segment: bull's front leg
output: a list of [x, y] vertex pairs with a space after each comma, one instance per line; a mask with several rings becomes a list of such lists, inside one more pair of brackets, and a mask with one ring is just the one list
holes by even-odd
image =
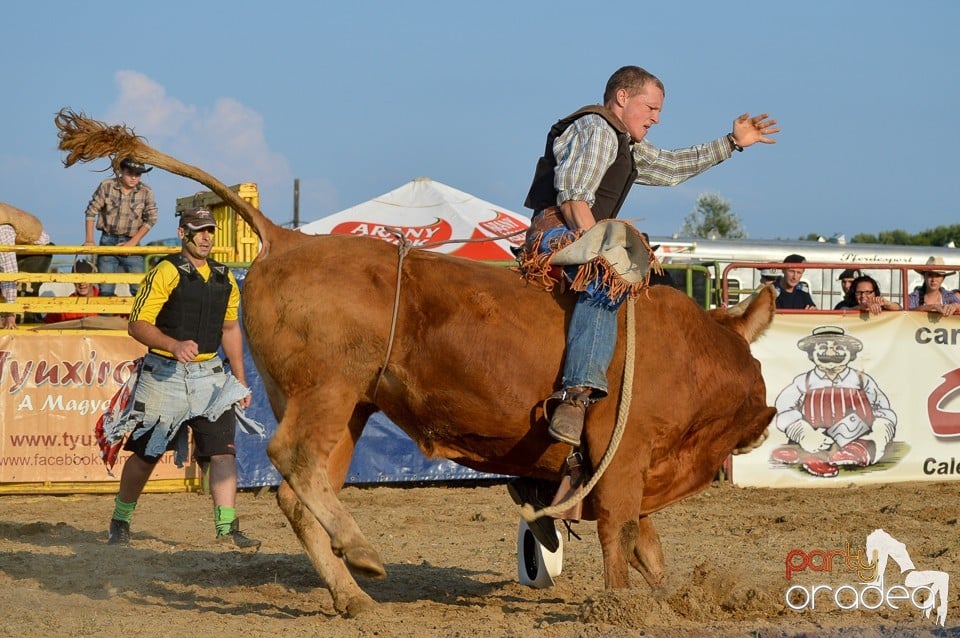
[[604, 584], [607, 589], [630, 587], [629, 570], [628, 565], [636, 569], [650, 586], [656, 588], [662, 583], [665, 573], [665, 565], [661, 542], [652, 522], [648, 516], [640, 516], [631, 520], [615, 519], [610, 518], [602, 519], [598, 518], [598, 534], [603, 552], [604, 568]]
[[[591, 496], [597, 517], [597, 531], [603, 554], [604, 576], [604, 586], [608, 589], [630, 587], [630, 567], [636, 560], [636, 549], [639, 537], [647, 538], [652, 528], [640, 523], [641, 506], [647, 483], [649, 463], [649, 444], [642, 441], [630, 440], [629, 431], [621, 442], [621, 447], [598, 482]], [[588, 429], [587, 434], [592, 466], [597, 467], [609, 441], [609, 437]]]
[[[629, 565], [635, 558], [635, 549], [640, 532], [639, 515], [643, 481], [626, 481], [618, 485], [612, 485], [613, 481], [604, 480], [609, 476], [617, 476], [613, 471], [616, 459], [597, 486], [594, 493], [594, 503], [597, 514], [597, 531], [602, 550], [604, 570], [604, 588], [625, 588], [630, 586], [629, 575]], [[630, 489], [623, 489], [627, 485], [631, 485]]]
[[614, 525], [613, 521], [602, 521], [598, 519], [598, 535], [602, 549], [604, 569], [604, 585], [606, 589], [625, 588], [630, 587], [627, 556], [632, 556], [638, 532], [637, 520], [617, 521]]
[[660, 539], [649, 516], [640, 516], [638, 523], [638, 533], [630, 561], [631, 566], [639, 572], [651, 587], [656, 588], [662, 583], [665, 575], [665, 565], [662, 546]]

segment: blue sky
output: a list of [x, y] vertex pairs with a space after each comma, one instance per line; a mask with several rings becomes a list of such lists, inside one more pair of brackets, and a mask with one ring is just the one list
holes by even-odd
[[[725, 135], [737, 114], [768, 112], [783, 126], [775, 146], [756, 146], [674, 189], [635, 187], [621, 214], [654, 236], [677, 233], [700, 193], [715, 192], [731, 202], [751, 238], [794, 238], [813, 232], [826, 236], [902, 228], [910, 232], [959, 222], [960, 180], [958, 166], [960, 95], [959, 3], [951, 1], [758, 3], [682, 2], [371, 2], [103, 2], [34, 2], [9, 3], [0, 27], [3, 142], [0, 146], [0, 199], [39, 216], [58, 245], [83, 242], [83, 211], [107, 161], [63, 169], [53, 116], [64, 105], [111, 123], [126, 122], [158, 149], [206, 170], [226, 183], [257, 182], [263, 211], [281, 224], [293, 218], [293, 179], [299, 177], [301, 222], [316, 220], [425, 176], [519, 212], [549, 125], [582, 105], [599, 101], [608, 75], [623, 64], [641, 64], [666, 84], [665, 112], [647, 138], [666, 149], [687, 146]], [[146, 240], [175, 236], [174, 199], [197, 192], [199, 185], [155, 169], [145, 180], [156, 190], [161, 220]]]

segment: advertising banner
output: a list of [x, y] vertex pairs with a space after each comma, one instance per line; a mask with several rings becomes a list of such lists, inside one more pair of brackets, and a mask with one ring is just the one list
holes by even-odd
[[[129, 376], [133, 361], [144, 354], [144, 347], [122, 333], [86, 331], [82, 334], [49, 331], [32, 333], [13, 331], [0, 334], [0, 483], [45, 483], [115, 481], [129, 453], [123, 451], [111, 477], [101, 461], [93, 430], [99, 415], [107, 408], [112, 397]], [[162, 458], [151, 479], [181, 479], [198, 476], [196, 466], [177, 469], [170, 452]]]
[[875, 317], [854, 312], [841, 315], [814, 314], [778, 314], [769, 330], [752, 347], [753, 354], [761, 363], [769, 404], [778, 408], [767, 439], [759, 449], [733, 458], [732, 477], [735, 485], [768, 487], [823, 487], [865, 483], [960, 479], [960, 318], [917, 312], [887, 312]]

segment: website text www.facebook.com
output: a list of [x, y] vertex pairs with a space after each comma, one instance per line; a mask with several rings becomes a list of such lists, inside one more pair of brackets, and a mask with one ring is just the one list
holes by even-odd
[[[27, 449], [38, 450], [30, 454], [0, 454], [0, 467], [92, 466], [102, 463], [95, 436], [91, 434], [74, 434], [64, 432], [56, 434], [8, 434], [9, 449]], [[160, 459], [160, 463], [173, 463], [172, 455], [166, 455]], [[123, 463], [125, 457], [121, 456], [118, 460], [118, 465]]]

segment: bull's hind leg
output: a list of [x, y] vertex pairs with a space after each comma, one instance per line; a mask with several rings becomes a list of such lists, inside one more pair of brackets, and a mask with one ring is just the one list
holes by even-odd
[[[342, 560], [332, 552], [330, 538], [313, 514], [306, 509], [287, 482], [283, 481], [278, 489], [277, 500], [314, 567], [330, 592], [337, 612], [353, 617], [375, 605], [374, 601], [360, 588]], [[349, 431], [341, 438], [331, 455], [328, 465], [328, 478], [332, 486], [339, 491], [345, 480], [356, 442], [370, 414], [374, 411], [374, 407], [364, 408], [358, 407], [351, 420]]]
[[630, 557], [630, 565], [639, 572], [650, 586], [656, 588], [661, 584], [665, 575], [665, 565], [661, 541], [649, 516], [640, 516], [638, 523], [638, 532], [632, 555]]
[[285, 412], [276, 432], [267, 446], [268, 456], [301, 502], [316, 518], [330, 539], [330, 548], [335, 555], [342, 557], [350, 568], [366, 576], [382, 577], [386, 572], [377, 553], [366, 540], [353, 518], [345, 509], [336, 496], [347, 468], [330, 466], [332, 462], [339, 466], [340, 462], [330, 458], [340, 440], [350, 436], [349, 431], [357, 428], [358, 414], [354, 413], [354, 403], [344, 400], [352, 394], [343, 389], [327, 387], [306, 397], [288, 397]]
[[330, 547], [330, 539], [311, 512], [306, 510], [287, 482], [282, 481], [277, 494], [278, 504], [290, 522], [292, 528], [305, 550], [312, 564], [327, 587], [332, 597], [335, 610], [339, 613], [353, 617], [374, 606], [374, 601], [358, 585], [341, 559], [334, 555]]

